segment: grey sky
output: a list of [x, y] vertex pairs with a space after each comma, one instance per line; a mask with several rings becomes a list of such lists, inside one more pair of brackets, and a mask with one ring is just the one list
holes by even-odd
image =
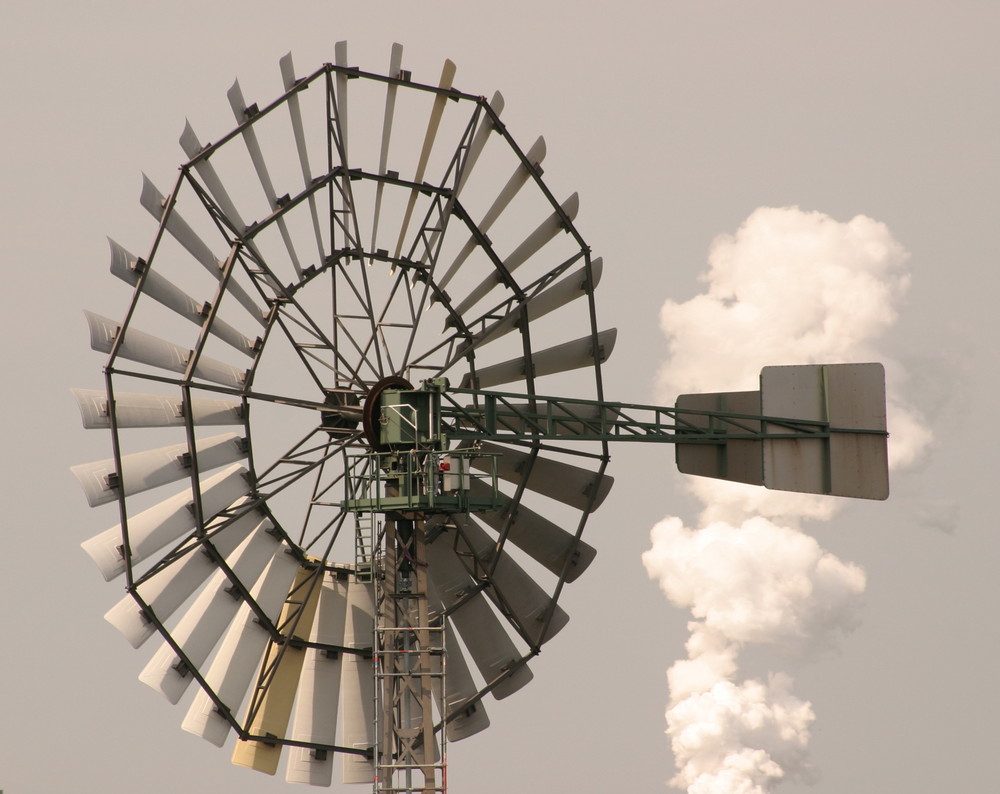
[[[236, 75], [252, 102], [280, 92], [277, 60], [290, 49], [301, 73], [333, 59], [333, 42], [348, 39], [351, 63], [380, 71], [397, 40], [416, 79], [433, 83], [446, 56], [458, 64], [456, 87], [506, 97], [505, 121], [521, 144], [546, 135], [546, 183], [557, 192], [582, 196], [577, 226], [606, 266], [597, 302], [602, 325], [619, 327], [618, 346], [604, 373], [610, 400], [652, 402], [657, 370], [667, 356], [657, 317], [662, 301], [695, 295], [713, 237], [734, 232], [756, 207], [795, 205], [845, 221], [860, 212], [886, 224], [911, 255], [912, 288], [884, 348], [910, 369], [912, 397], [933, 424], [937, 442], [921, 467], [896, 475], [888, 503], [854, 504], [812, 531], [825, 548], [867, 570], [862, 624], [823, 660], [792, 665], [761, 652], [747, 659], [750, 674], [785, 669], [817, 713], [811, 746], [816, 783], [790, 782], [777, 789], [788, 794], [984, 791], [995, 788], [998, 632], [996, 628], [998, 536], [989, 498], [999, 461], [991, 400], [996, 390], [997, 186], [1000, 182], [1000, 64], [995, 45], [1000, 9], [993, 2], [720, 2], [502, 3], [193, 3], [8, 3], [0, 35], [0, 97], [4, 111], [0, 201], [6, 281], [2, 294], [7, 382], [4, 416], [5, 552], [0, 558], [0, 592], [4, 599], [0, 734], [0, 788], [11, 794], [63, 791], [288, 791], [288, 784], [230, 766], [227, 754], [179, 730], [182, 713], [135, 680], [148, 654], [133, 651], [101, 617], [121, 593], [105, 583], [78, 544], [108, 526], [105, 512], [89, 511], [67, 466], [107, 455], [107, 438], [82, 431], [69, 387], [101, 388], [101, 356], [88, 350], [83, 307], [114, 317], [124, 312], [128, 294], [109, 274], [106, 234], [137, 251], [147, 246], [155, 228], [138, 204], [141, 170], [168, 184], [184, 156], [176, 142], [186, 116], [208, 140], [233, 126], [224, 94]], [[671, 449], [637, 446], [612, 451], [615, 488], [584, 536], [599, 552], [592, 569], [563, 593], [570, 624], [536, 661], [531, 688], [492, 708], [490, 730], [450, 748], [449, 781], [454, 792], [663, 790], [673, 768], [664, 734], [665, 669], [683, 654], [686, 616], [668, 604], [639, 561], [652, 526], [667, 514], [694, 519], [698, 503], [681, 488]]]

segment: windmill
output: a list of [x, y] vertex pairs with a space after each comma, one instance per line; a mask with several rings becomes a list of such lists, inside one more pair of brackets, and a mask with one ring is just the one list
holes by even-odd
[[394, 44], [386, 75], [350, 67], [345, 43], [338, 43], [334, 62], [297, 78], [290, 54], [280, 60], [283, 93], [267, 105], [247, 102], [237, 81], [227, 94], [237, 127], [208, 144], [187, 124], [180, 141], [187, 160], [165, 193], [145, 177], [140, 202], [159, 224], [151, 246], [141, 258], [111, 240], [111, 272], [133, 290], [123, 321], [87, 313], [92, 348], [107, 355], [104, 390], [74, 389], [85, 427], [110, 429], [112, 457], [74, 467], [91, 506], [118, 505], [118, 524], [82, 544], [108, 581], [124, 579], [126, 594], [105, 616], [137, 648], [158, 635], [161, 642], [139, 677], [173, 703], [189, 697], [181, 727], [221, 746], [235, 733], [234, 763], [274, 774], [283, 755], [288, 781], [330, 786], [338, 759], [343, 782], [372, 784], [377, 792], [445, 792], [447, 745], [487, 728], [490, 701], [512, 695], [531, 681], [530, 660], [568, 623], [558, 599], [596, 555], [582, 533], [611, 488], [609, 446], [621, 442], [674, 443], [680, 471], [793, 490], [872, 498], [888, 496], [883, 373], [877, 363], [764, 368], [760, 391], [681, 396], [673, 408], [608, 402], [600, 369], [615, 347], [616, 331], [599, 326], [594, 298], [603, 270], [574, 225], [579, 198], [554, 195], [543, 181], [544, 140], [522, 150], [502, 122], [503, 97], [466, 94], [454, 88], [455, 66], [446, 60], [436, 85], [414, 81]]

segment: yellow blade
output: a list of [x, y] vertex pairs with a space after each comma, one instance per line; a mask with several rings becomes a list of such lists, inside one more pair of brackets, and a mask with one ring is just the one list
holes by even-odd
[[[249, 728], [251, 734], [285, 737], [306, 651], [303, 647], [279, 646], [271, 641], [264, 656], [262, 671], [267, 674], [272, 667], [269, 684], [261, 700], [260, 707]], [[286, 625], [297, 619], [292, 636], [308, 640], [315, 614], [320, 590], [320, 572], [314, 569], [299, 568], [282, 612], [279, 627], [284, 634]], [[272, 775], [276, 773], [282, 747], [279, 743], [270, 744], [255, 740], [237, 741], [231, 760], [233, 764], [247, 767]]]

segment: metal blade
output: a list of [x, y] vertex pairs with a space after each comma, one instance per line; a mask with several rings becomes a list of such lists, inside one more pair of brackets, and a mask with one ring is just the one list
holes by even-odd
[[[302, 174], [304, 187], [308, 188], [312, 183], [312, 172], [310, 167], [303, 123], [298, 93], [289, 95], [287, 103]], [[310, 211], [317, 249], [318, 258], [316, 263], [322, 263], [324, 259], [324, 252], [316, 199], [314, 194], [310, 194], [307, 199]], [[290, 91], [294, 88], [297, 82], [295, 78], [291, 52], [280, 58], [279, 65], [285, 90]]]
[[[514, 667], [521, 658], [520, 654], [480, 590], [451, 613], [450, 618], [487, 684], [497, 682], [491, 692], [497, 700], [509, 696], [529, 682], [533, 676], [527, 665]], [[426, 545], [428, 573], [446, 611], [454, 608], [476, 585], [450, 544], [454, 537], [446, 533]]]
[[[137, 592], [155, 616], [163, 623], [218, 569], [212, 558], [204, 550], [200, 543], [192, 541], [186, 554], [167, 568], [137, 586]], [[139, 648], [156, 630], [145, 611], [133, 597], [128, 594], [105, 614], [104, 619], [121, 632], [133, 647]], [[212, 544], [220, 556], [228, 559], [256, 526], [261, 525], [260, 516], [256, 511], [250, 511], [221, 529], [212, 538]]]
[[[383, 118], [379, 166], [379, 175], [384, 176], [387, 172], [388, 155], [397, 91], [397, 84], [387, 83], [385, 107]], [[373, 251], [377, 249], [377, 237], [381, 207], [385, 183], [380, 181], [377, 185], [376, 189], [371, 249]], [[391, 51], [389, 73], [390, 77], [396, 78], [400, 75], [403, 49], [401, 44], [393, 43]], [[374, 260], [369, 259], [369, 265]]]
[[[588, 336], [543, 350], [531, 353], [531, 363], [535, 377], [558, 373], [593, 365], [595, 360], [603, 362], [608, 359], [613, 351], [618, 329], [608, 329], [597, 334], [597, 350], [592, 338]], [[524, 358], [520, 357], [477, 370], [475, 374], [467, 373], [462, 379], [461, 388], [487, 389], [497, 385], [523, 380], [526, 375], [526, 363]]]
[[[125, 392], [114, 392], [116, 427], [124, 428], [182, 426], [185, 422], [182, 399], [160, 395]], [[243, 424], [241, 403], [229, 400], [210, 398], [192, 398], [191, 405], [195, 425], [230, 425]], [[71, 392], [78, 403], [84, 427], [88, 429], [106, 429], [111, 427], [106, 391], [73, 388]]]
[[[335, 745], [339, 708], [343, 653], [312, 648], [307, 648], [290, 736], [293, 741]], [[337, 572], [330, 572], [324, 580], [320, 594], [317, 613], [310, 638], [310, 642], [334, 645], [344, 645], [347, 613], [347, 579], [338, 577]], [[328, 786], [332, 783], [334, 753], [319, 753], [306, 747], [290, 746], [286, 781]]]
[[[537, 171], [546, 154], [546, 148], [543, 136], [539, 137], [525, 155], [528, 165], [520, 163], [478, 225], [478, 230], [485, 235], [499, 217], [527, 181], [533, 171]], [[443, 290], [451, 280], [468, 257], [479, 244], [473, 235], [467, 242], [439, 281], [439, 287]]]
[[[131, 327], [126, 331], [126, 339], [118, 349], [118, 354], [123, 358], [183, 374], [186, 370], [191, 351], [180, 346]], [[242, 388], [247, 372], [202, 355], [194, 371], [196, 377], [236, 388]], [[90, 329], [91, 347], [96, 351], [110, 354], [120, 327], [115, 321], [85, 310]]]
[[[181, 443], [122, 456], [120, 480], [113, 458], [76, 465], [70, 469], [81, 485], [91, 507], [116, 501], [121, 491], [127, 496], [192, 476], [188, 443]], [[234, 432], [202, 439], [196, 443], [195, 452], [199, 471], [208, 471], [246, 457], [247, 453], [244, 438]]]
[[[491, 121], [487, 118], [479, 126], [473, 139], [468, 146], [467, 154], [462, 167], [462, 171], [453, 196], [458, 197], [468, 178], [471, 174], [488, 138], [494, 127]], [[433, 229], [423, 247], [419, 260], [422, 263], [426, 261], [442, 232], [440, 229]], [[495, 103], [494, 111], [499, 114], [503, 107], [503, 96], [496, 92], [491, 103]]]
[[[235, 620], [224, 638], [205, 676], [206, 682], [235, 717], [257, 670], [270, 635], [245, 602], [240, 606]], [[250, 593], [264, 612], [272, 621], [276, 620], [299, 566], [291, 554], [277, 553]], [[203, 689], [198, 691], [181, 725], [182, 729], [199, 736], [220, 747], [224, 744], [231, 727], [227, 719], [220, 714], [210, 696]]]
[[[357, 654], [345, 654], [342, 664], [341, 705], [343, 716], [341, 745], [362, 750], [371, 750], [374, 746], [374, 670], [372, 658]], [[374, 600], [373, 585], [351, 578], [348, 583], [345, 647], [372, 649], [374, 635]], [[375, 775], [373, 762], [363, 755], [343, 754], [342, 782], [347, 783], [372, 783]]]
[[[582, 511], [594, 511], [600, 507], [614, 482], [614, 478], [563, 462], [528, 453], [515, 448], [483, 442], [480, 450], [485, 454], [496, 454], [497, 472], [501, 478], [516, 485], [525, 480], [525, 488], [561, 502]], [[488, 458], [472, 458], [472, 468], [489, 471]]]
[[[524, 505], [519, 503], [507, 534], [507, 541], [515, 545], [556, 576], [561, 576], [566, 565], [566, 582], [573, 582], [590, 564], [596, 555], [595, 549], [582, 540], [575, 542], [575, 536]], [[497, 511], [487, 511], [477, 516], [499, 534], [504, 530], [511, 507], [509, 501], [504, 499], [504, 507]], [[475, 480], [472, 484], [471, 494], [488, 496], [487, 489]]]
[[[128, 530], [131, 561], [137, 563], [195, 527], [191, 489], [185, 490], [128, 519]], [[232, 466], [204, 481], [201, 486], [202, 513], [208, 519], [249, 493], [247, 470], [240, 466]], [[107, 582], [123, 573], [126, 568], [121, 526], [117, 525], [82, 543], [83, 548], [97, 564]]]
[[[462, 707], [468, 701], [478, 696], [478, 688], [474, 681], [452, 625], [450, 621], [445, 621], [445, 643], [447, 658], [447, 672], [446, 703], [442, 704], [442, 678], [436, 676], [432, 678], [432, 684], [439, 711], [449, 718], [447, 724], [447, 737], [449, 741], [458, 741], [486, 729], [490, 723], [486, 710], [481, 701], [476, 701]], [[437, 595], [432, 582], [429, 582], [432, 609], [438, 613], [442, 611], [440, 599]], [[436, 656], [433, 662], [433, 672], [438, 675], [441, 671], [441, 659]]]
[[[562, 214], [553, 212], [507, 257], [503, 261], [504, 267], [508, 273], [513, 272], [551, 240], [562, 230], [566, 229]], [[458, 305], [455, 310], [458, 314], [463, 315], [495, 287], [504, 284], [495, 272], [482, 281]], [[572, 222], [579, 209], [579, 198], [577, 193], [573, 193], [561, 206], [562, 211]]]
[[[473, 139], [469, 146], [462, 172], [455, 189], [454, 196], [458, 197], [472, 173], [490, 135], [494, 131], [495, 127], [490, 117], [485, 115], [479, 126]], [[489, 104], [494, 113], [498, 116], [502, 113], [505, 103], [502, 93], [498, 91], [493, 94]]]
[[[146, 274], [143, 284], [143, 293], [197, 325], [201, 328], [210, 304], [196, 301], [156, 271], [151, 271]], [[134, 287], [138, 285], [140, 276], [137, 257], [109, 238], [112, 254], [111, 272], [117, 277]], [[209, 329], [210, 332], [247, 356], [253, 357], [255, 353], [255, 343], [228, 324], [216, 317]]]
[[[221, 279], [220, 261], [174, 208], [166, 222], [166, 229], [214, 278]], [[144, 173], [140, 204], [159, 222], [163, 220], [166, 199]], [[266, 314], [251, 296], [238, 284], [231, 281], [227, 283], [227, 290], [261, 326], [266, 326]]]
[[[447, 97], [441, 93], [435, 96], [413, 182], [419, 183], [423, 181], [425, 171], [447, 101]], [[400, 257], [409, 223], [413, 212], [419, 191], [414, 188], [411, 192], [400, 231], [394, 256]], [[456, 70], [455, 64], [450, 60], [445, 60], [439, 82], [439, 88], [446, 90], [451, 89]]]
[[522, 320], [522, 307], [529, 323], [561, 307], [577, 298], [586, 296], [589, 292], [590, 287], [596, 288], [600, 281], [603, 269], [603, 260], [599, 257], [591, 262], [591, 286], [587, 282], [586, 268], [580, 268], [564, 278], [531, 297], [519, 307], [515, 307], [502, 318], [472, 336], [468, 343], [460, 346], [459, 355], [495, 340], [514, 330]]
[[[336, 72], [337, 123], [341, 136], [341, 143], [344, 157], [343, 164], [346, 168], [348, 162], [348, 93], [347, 89], [349, 77], [343, 72]], [[347, 67], [347, 41], [342, 40], [335, 43], [334, 52], [336, 66]]]
[[[502, 613], [509, 614], [519, 623], [533, 646], [537, 647], [553, 638], [568, 622], [568, 614], [507, 554], [501, 554], [490, 578], [492, 586], [484, 591]], [[446, 537], [451, 534], [451, 538], [444, 540], [446, 547], [455, 553], [448, 541], [453, 542], [459, 554], [474, 554], [486, 566], [491, 564], [495, 555], [495, 544], [484, 530], [465, 515], [453, 514], [447, 518], [448, 524], [462, 530], [455, 539], [455, 532], [444, 525]], [[551, 610], [552, 616], [543, 636], [541, 629]]]
[[[249, 727], [250, 734], [264, 736], [285, 736], [305, 659], [306, 648], [293, 644], [276, 643], [273, 639], [267, 649], [261, 669], [261, 676], [270, 675], [269, 682], [260, 702], [258, 710]], [[285, 638], [307, 640], [311, 633], [320, 593], [323, 574], [321, 570], [299, 567], [277, 624]], [[272, 775], [276, 773], [283, 745], [253, 740], [238, 740], [232, 754], [232, 763]]]
[[[226, 572], [212, 565], [215, 571], [208, 584], [171, 631], [171, 637], [178, 644], [193, 667], [200, 670], [226, 629], [233, 621], [242, 602]], [[273, 526], [269, 521], [260, 522], [258, 516], [255, 531], [242, 542], [237, 550], [226, 557], [227, 563], [239, 581], [248, 583], [257, 582], [268, 563], [277, 555], [281, 555], [284, 548], [269, 531]], [[171, 645], [164, 641], [139, 675], [139, 680], [164, 696], [170, 702], [176, 704], [194, 679]], [[206, 555], [195, 552], [192, 556], [208, 559]]]
[[[217, 205], [235, 230], [242, 235], [247, 225], [235, 206], [208, 157], [198, 160], [194, 167], [199, 176]], [[185, 120], [185, 126], [179, 141], [184, 153], [189, 159], [193, 159], [202, 152], [204, 148], [189, 121]]]
[[[278, 198], [268, 170], [253, 125], [247, 125], [242, 130], [241, 134], [251, 159], [270, 209], [273, 212], [279, 208]], [[238, 80], [236, 80], [227, 94], [237, 124], [244, 124], [250, 117]], [[280, 215], [275, 221], [298, 279], [302, 279], [302, 269], [284, 218]]]

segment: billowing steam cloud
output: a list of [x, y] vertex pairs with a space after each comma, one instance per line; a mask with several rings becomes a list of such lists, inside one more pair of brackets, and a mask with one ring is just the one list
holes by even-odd
[[[767, 681], [739, 680], [738, 656], [747, 643], [768, 644], [790, 653], [814, 652], [828, 646], [853, 626], [866, 581], [862, 569], [823, 550], [815, 540], [797, 529], [802, 519], [828, 519], [839, 503], [830, 497], [785, 493], [694, 477], [689, 485], [705, 506], [694, 530], [677, 517], [664, 518], [651, 532], [652, 548], [643, 555], [644, 565], [672, 603], [691, 612], [687, 657], [668, 669], [667, 728], [679, 773], [670, 783], [693, 794], [765, 794], [777, 780], [803, 773], [813, 712], [810, 704], [793, 696], [789, 676], [773, 672]], [[659, 379], [659, 398], [669, 404], [678, 393], [757, 389], [758, 372], [764, 365], [882, 361], [887, 369], [891, 465], [898, 467], [915, 461], [931, 439], [919, 415], [896, 396], [900, 370], [874, 347], [879, 336], [895, 321], [897, 304], [907, 289], [906, 253], [884, 225], [861, 215], [843, 224], [821, 213], [789, 208], [758, 208], [734, 235], [717, 238], [710, 251], [705, 293], [680, 304], [668, 300], [661, 311], [661, 325], [668, 339], [669, 357]]]

